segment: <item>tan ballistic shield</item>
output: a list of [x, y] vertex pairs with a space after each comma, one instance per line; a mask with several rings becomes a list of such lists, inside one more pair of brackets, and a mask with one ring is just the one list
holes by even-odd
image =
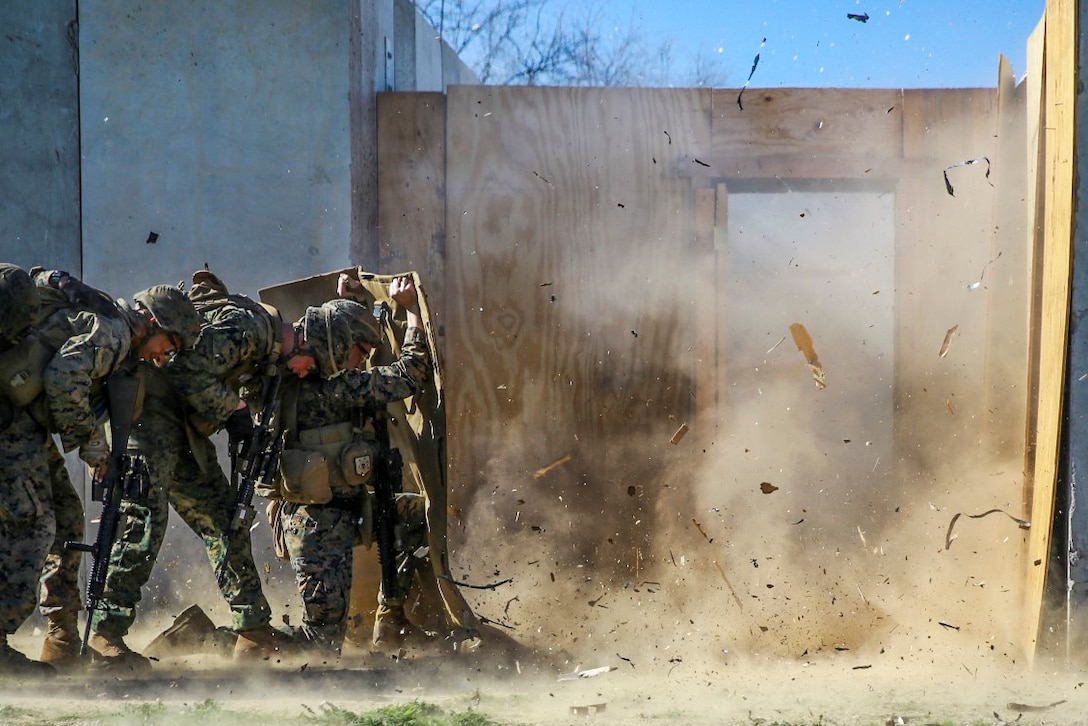
[[[419, 395], [388, 405], [391, 418], [408, 424], [390, 427], [391, 444], [399, 449], [413, 481], [407, 483], [425, 496], [429, 551], [434, 581], [422, 584], [422, 592], [437, 592], [441, 601], [441, 609], [449, 628], [471, 634], [478, 632], [478, 621], [451, 577], [448, 563], [447, 522], [446, 419], [441, 358], [426, 296], [418, 274], [409, 272], [393, 275], [377, 275], [356, 267], [343, 269], [266, 288], [259, 291], [261, 301], [276, 307], [287, 320], [298, 320], [309, 306], [316, 306], [337, 296], [337, 282], [341, 274], [346, 274], [357, 284], [348, 295], [372, 310], [375, 304], [387, 304], [391, 314], [386, 317], [381, 348], [374, 350], [372, 365], [385, 365], [398, 358], [406, 327], [405, 314], [388, 295], [389, 284], [397, 277], [410, 276], [417, 291], [421, 315], [433, 362], [433, 374]], [[357, 631], [369, 633], [380, 575], [375, 553], [357, 550], [351, 608], [364, 618]]]

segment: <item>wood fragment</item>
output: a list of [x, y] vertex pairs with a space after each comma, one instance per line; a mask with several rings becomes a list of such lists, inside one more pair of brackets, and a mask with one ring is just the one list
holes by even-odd
[[744, 608], [735, 590], [725, 574], [722, 568], [718, 562], [714, 561], [713, 563], [730, 592], [732, 597], [740, 609]]
[[537, 470], [533, 475], [535, 479], [541, 478], [552, 470], [569, 462], [573, 458], [569, 454], [545, 467]]
[[811, 371], [818, 390], [826, 389], [826, 375], [815, 351], [813, 341], [809, 333], [803, 324], [793, 322], [790, 326], [790, 332], [796, 346], [803, 356]]
[[670, 439], [670, 443], [677, 444], [686, 434], [689, 430], [687, 423], [682, 423], [679, 427], [674, 433]]
[[958, 324], [957, 324], [947, 330], [938, 354], [939, 358], [944, 358], [947, 354], [950, 347], [951, 341], [958, 328]]

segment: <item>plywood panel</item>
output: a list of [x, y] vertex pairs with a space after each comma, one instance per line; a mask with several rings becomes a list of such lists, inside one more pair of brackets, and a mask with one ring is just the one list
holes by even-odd
[[[586, 511], [597, 511], [608, 492], [624, 492], [677, 448], [668, 440], [690, 413], [695, 359], [695, 308], [703, 299], [691, 273], [695, 207], [690, 180], [674, 175], [672, 160], [705, 153], [709, 142], [709, 92], [696, 90], [665, 90], [473, 87], [461, 86], [449, 89], [448, 226], [450, 319], [447, 360], [453, 480], [494, 481], [525, 488], [537, 469], [571, 456], [544, 478], [566, 496], [562, 508], [544, 507], [560, 517], [578, 496], [595, 493]], [[638, 502], [624, 493], [606, 517], [621, 516]]]
[[1048, 0], [1045, 20], [1043, 168], [1044, 188], [1044, 263], [1042, 271], [1042, 290], [1040, 331], [1038, 412], [1031, 514], [1033, 526], [1028, 544], [1028, 605], [1025, 609], [1025, 639], [1033, 645], [1038, 637], [1039, 611], [1046, 577], [1057, 470], [1067, 342], [1073, 199], [1073, 155], [1075, 84], [1076, 30], [1076, 3], [1072, 0]]
[[840, 154], [861, 155], [898, 156], [901, 145], [902, 124], [900, 110], [901, 92], [896, 90], [832, 89], [763, 89], [746, 91], [742, 97], [743, 111], [737, 105], [737, 91], [724, 89], [713, 91], [713, 155], [718, 156], [742, 156], [801, 153], [825, 156]]
[[445, 285], [445, 97], [440, 93], [380, 93], [378, 97], [378, 132], [382, 142], [378, 148], [379, 181], [378, 238], [380, 274], [410, 270], [420, 271], [439, 330], [443, 328]]

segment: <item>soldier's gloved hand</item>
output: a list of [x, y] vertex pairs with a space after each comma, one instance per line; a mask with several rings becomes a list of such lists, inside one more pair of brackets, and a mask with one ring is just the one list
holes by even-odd
[[87, 464], [93, 469], [104, 467], [108, 464], [110, 455], [109, 447], [104, 432], [100, 429], [96, 429], [89, 440], [79, 447], [79, 458]]
[[253, 431], [253, 423], [249, 413], [248, 408], [241, 408], [231, 413], [226, 420], [225, 424], [225, 428], [231, 441], [236, 441], [245, 442], [249, 440]]

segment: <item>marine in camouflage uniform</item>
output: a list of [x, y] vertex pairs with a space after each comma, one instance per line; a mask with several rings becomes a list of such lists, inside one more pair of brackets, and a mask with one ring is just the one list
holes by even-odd
[[132, 625], [142, 589], [150, 576], [166, 534], [170, 505], [203, 542], [213, 569], [217, 571], [227, 553], [227, 537], [233, 537], [220, 591], [232, 611], [232, 628], [238, 632], [235, 656], [267, 656], [282, 645], [269, 625], [271, 614], [252, 555], [248, 528], [231, 531], [235, 494], [219, 464], [214, 443], [208, 438], [228, 420], [250, 420], [239, 393], [243, 385], [250, 389], [279, 364], [280, 321], [248, 298], [227, 294], [221, 282], [207, 271], [196, 273], [191, 296], [205, 318], [200, 336], [194, 348], [180, 353], [161, 369], [145, 369], [146, 388], [142, 411], [132, 433], [130, 451], [146, 460], [149, 481], [142, 496], [122, 498], [125, 527], [111, 554], [102, 606], [94, 615], [91, 628], [99, 636], [120, 645]]
[[[56, 352], [44, 372], [44, 388], [51, 420], [51, 430], [58, 434], [65, 452], [78, 448], [80, 458], [94, 470], [105, 466], [110, 456], [95, 404], [104, 398], [102, 387], [108, 377], [123, 367], [137, 364], [153, 368], [164, 364], [175, 351], [193, 345], [199, 330], [199, 318], [184, 294], [175, 287], [160, 285], [134, 294], [132, 302], [106, 300], [106, 305], [88, 309], [79, 303], [58, 309], [36, 327], [36, 334]], [[75, 622], [80, 605], [78, 582], [80, 552], [66, 549], [65, 542], [83, 540], [84, 511], [57, 450], [53, 449], [49, 461], [57, 531], [42, 571], [39, 607], [50, 623], [43, 647], [42, 660], [62, 666], [71, 666], [78, 660], [79, 637]], [[40, 271], [34, 276], [43, 294], [69, 284], [66, 272]], [[107, 642], [92, 638], [89, 644], [97, 661], [124, 661], [127, 653], [115, 651]]]
[[[0, 395], [0, 673], [30, 673], [51, 671], [50, 666], [31, 660], [8, 645], [8, 637], [16, 632], [34, 609], [36, 583], [47, 551], [54, 536], [55, 528], [45, 443], [49, 440], [47, 432], [27, 411], [10, 400], [6, 392]], [[40, 301], [32, 280], [26, 270], [10, 264], [0, 264], [0, 307], [4, 312], [0, 322], [0, 354], [8, 354], [21, 342], [38, 313]]]
[[[64, 541], [83, 539], [83, 507], [69, 479], [63, 460], [47, 431], [57, 432], [66, 451], [78, 449], [80, 458], [91, 467], [103, 467], [109, 459], [109, 449], [95, 407], [106, 378], [137, 357], [161, 363], [177, 347], [191, 344], [198, 327], [196, 311], [179, 290], [161, 285], [134, 295], [134, 307], [120, 306], [100, 292], [97, 306], [88, 307], [68, 298], [63, 291], [68, 275], [58, 271], [38, 271], [35, 290], [44, 303], [33, 331], [34, 348], [48, 361], [40, 372], [41, 392], [16, 413], [17, 421], [10, 429], [24, 430], [26, 438], [19, 442], [5, 441], [1, 451], [19, 451], [11, 465], [3, 465], [4, 474], [27, 482], [27, 496], [34, 501], [35, 527], [34, 548], [40, 535], [50, 531], [47, 556], [33, 567], [27, 558], [20, 559], [22, 569], [5, 569], [5, 575], [14, 582], [42, 578], [40, 606], [49, 619], [49, 632], [43, 645], [42, 660], [66, 667], [78, 661], [79, 639], [76, 618], [81, 606], [78, 589], [79, 555], [64, 550]], [[35, 445], [39, 453], [28, 457], [26, 445]], [[32, 611], [36, 588], [31, 587], [29, 603]], [[23, 515], [31, 511], [22, 503]]]
[[[275, 496], [283, 497], [270, 510], [271, 517], [277, 517], [304, 607], [303, 625], [296, 629], [296, 639], [328, 652], [340, 651], [345, 635], [352, 579], [353, 548], [357, 544], [374, 540], [371, 494], [365, 484], [348, 484], [344, 474], [337, 472], [334, 449], [374, 436], [367, 429], [368, 419], [388, 403], [416, 394], [430, 373], [430, 357], [420, 320], [415, 289], [408, 278], [399, 278], [391, 284], [390, 295], [408, 311], [408, 327], [398, 361], [386, 366], [364, 369], [358, 368], [380, 339], [374, 319], [365, 306], [349, 300], [334, 300], [308, 310], [302, 322], [303, 354], [288, 359], [288, 368], [296, 375], [286, 377], [281, 394], [281, 420], [286, 430], [280, 487]], [[329, 455], [331, 472], [325, 484], [328, 498], [291, 491], [292, 447], [321, 447]], [[403, 526], [402, 543], [409, 552], [427, 543], [423, 496], [403, 493], [397, 497], [398, 517]], [[404, 615], [404, 602], [379, 594], [377, 620], [391, 637], [410, 627]], [[412, 557], [400, 571], [401, 592], [406, 592], [418, 562]]]

